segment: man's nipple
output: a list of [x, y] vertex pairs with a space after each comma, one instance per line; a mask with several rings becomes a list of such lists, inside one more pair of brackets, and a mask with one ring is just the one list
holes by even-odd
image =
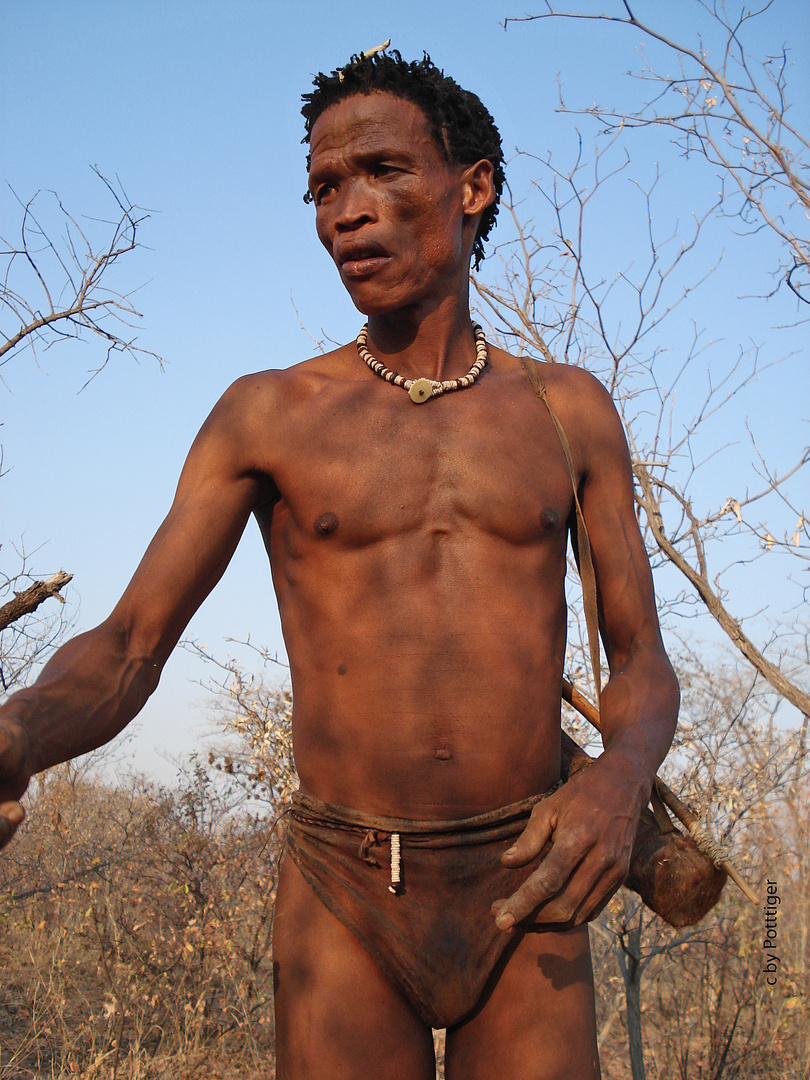
[[549, 532], [555, 531], [559, 528], [560, 522], [559, 516], [553, 508], [545, 507], [540, 514], [540, 525], [543, 530]]
[[338, 517], [332, 512], [325, 512], [315, 519], [313, 527], [316, 536], [323, 537], [327, 537], [335, 533], [338, 527]]

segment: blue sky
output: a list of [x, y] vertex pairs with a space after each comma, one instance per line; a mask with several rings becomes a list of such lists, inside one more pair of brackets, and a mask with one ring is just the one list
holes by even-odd
[[[3, 178], [22, 199], [54, 189], [75, 216], [104, 217], [113, 206], [90, 166], [120, 181], [133, 202], [152, 211], [140, 234], [145, 247], [122, 263], [115, 279], [123, 291], [141, 285], [135, 303], [144, 316], [138, 342], [166, 358], [163, 373], [153, 361], [118, 358], [81, 393], [77, 393], [102, 356], [97, 342], [62, 345], [34, 360], [26, 351], [1, 369], [0, 413], [6, 469], [0, 492], [4, 567], [14, 569], [10, 541], [37, 552], [31, 563], [42, 576], [63, 567], [76, 575], [70, 591], [80, 629], [107, 616], [167, 508], [189, 443], [216, 399], [233, 379], [250, 370], [298, 362], [314, 350], [301, 325], [342, 342], [356, 335], [360, 322], [315, 238], [311, 209], [302, 202], [305, 180], [299, 100], [317, 69], [331, 70], [356, 51], [390, 38], [406, 57], [426, 51], [462, 84], [479, 93], [499, 123], [508, 156], [518, 148], [565, 163], [577, 147], [573, 121], [555, 112], [558, 72], [569, 104], [632, 99], [638, 88], [621, 75], [633, 64], [638, 40], [624, 30], [548, 22], [500, 27], [503, 16], [523, 13], [505, 0], [471, 0], [465, 3], [303, 2], [194, 1], [4, 0], [0, 13], [0, 142]], [[231, 636], [283, 648], [266, 561], [252, 522], [233, 565], [188, 632], [222, 655]], [[710, 337], [762, 341], [774, 357], [803, 347], [801, 333], [770, 329], [796, 319], [789, 310], [733, 303], [762, 269], [755, 241], [726, 261], [715, 285], [677, 332], [688, 336], [690, 318], [700, 319]], [[166, 778], [173, 772], [153, 749], [179, 755], [193, 746], [193, 730], [205, 728], [204, 694], [188, 681], [205, 675], [194, 661], [180, 653], [170, 661], [160, 689], [142, 714], [135, 743], [138, 765]], [[806, 392], [795, 393], [806, 366], [795, 356], [766, 391], [735, 404], [728, 421], [739, 430], [712, 436], [733, 443], [751, 411], [759, 413], [761, 441], [786, 463], [806, 409]], [[705, 198], [706, 177], [683, 169], [659, 137], [635, 162], [627, 179], [649, 184], [660, 154], [662, 212], [675, 221]], [[810, 22], [803, 0], [777, 0], [764, 25], [763, 40], [792, 45], [796, 64], [790, 83], [796, 103], [810, 101], [807, 58]], [[627, 197], [614, 199], [598, 221], [606, 268], [630, 263], [637, 227]], [[749, 613], [764, 607], [785, 570], [759, 575], [741, 606]], [[693, 41], [692, 3], [666, 6], [668, 28]], [[0, 189], [0, 235], [12, 235], [21, 215], [10, 189]], [[524, 160], [510, 166], [511, 189], [520, 197], [539, 168]], [[735, 454], [717, 460], [733, 486]], [[646, 0], [637, 7], [660, 18], [662, 6]], [[543, 229], [541, 199], [526, 205]], [[612, 2], [582, 5], [595, 12]]]

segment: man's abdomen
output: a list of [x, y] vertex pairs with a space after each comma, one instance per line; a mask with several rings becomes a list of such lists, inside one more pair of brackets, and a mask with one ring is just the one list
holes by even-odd
[[305, 579], [280, 605], [293, 675], [295, 758], [304, 789], [325, 801], [398, 816], [450, 819], [483, 812], [546, 790], [558, 776], [560, 683], [565, 642], [565, 610], [560, 559], [553, 568], [538, 551], [497, 552], [497, 544], [494, 552], [443, 553], [433, 568], [414, 569], [400, 547], [398, 564], [376, 556], [335, 567], [328, 594], [314, 582], [311, 603]]

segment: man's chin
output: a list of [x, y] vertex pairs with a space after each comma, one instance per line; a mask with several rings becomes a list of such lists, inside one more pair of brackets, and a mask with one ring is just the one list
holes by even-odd
[[357, 283], [352, 283], [352, 287], [347, 287], [347, 291], [356, 309], [368, 319], [392, 314], [416, 306], [422, 299], [422, 295], [415, 292], [397, 289], [374, 282], [366, 281], [361, 285]]
[[393, 302], [389, 291], [382, 297], [372, 297], [358, 290], [347, 290], [356, 309], [367, 318], [382, 316], [400, 309], [403, 305], [398, 302]]
[[391, 280], [385, 281], [383, 273], [376, 273], [361, 277], [352, 277], [340, 273], [341, 281], [356, 309], [367, 318], [387, 314], [407, 305], [407, 300], [403, 301], [402, 293]]

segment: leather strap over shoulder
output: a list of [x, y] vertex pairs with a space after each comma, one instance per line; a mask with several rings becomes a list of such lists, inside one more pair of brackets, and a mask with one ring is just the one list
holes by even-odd
[[549, 401], [545, 385], [538, 370], [538, 364], [520, 355], [520, 361], [538, 396], [545, 405], [560, 440], [567, 464], [571, 481], [576, 515], [577, 531], [578, 564], [583, 593], [583, 601], [591, 664], [598, 706], [601, 698], [601, 667], [599, 647], [598, 623], [597, 587], [589, 537], [578, 495], [576, 475], [569, 443], [564, 430]]

